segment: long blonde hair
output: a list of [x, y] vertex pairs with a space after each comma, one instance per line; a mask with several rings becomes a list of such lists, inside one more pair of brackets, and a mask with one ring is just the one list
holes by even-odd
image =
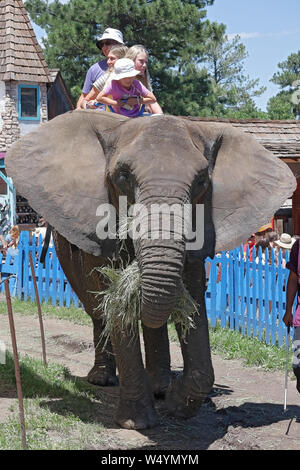
[[[139, 54], [143, 52], [147, 55], [147, 59], [149, 57], [149, 53], [143, 45], [136, 44], [129, 48], [125, 56], [125, 57], [130, 59], [134, 61]], [[148, 71], [148, 67], [147, 67], [144, 75], [139, 75], [135, 77], [148, 89], [148, 90], [152, 92], [152, 87], [150, 81], [150, 76]]]
[[19, 226], [17, 225], [15, 225], [11, 227], [10, 234], [16, 245], [18, 244], [19, 240], [20, 233]]

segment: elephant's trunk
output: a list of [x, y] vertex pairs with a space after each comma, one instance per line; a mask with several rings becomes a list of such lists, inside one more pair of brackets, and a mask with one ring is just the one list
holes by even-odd
[[[170, 211], [167, 206], [160, 209], [159, 218], [157, 218], [157, 213], [153, 212], [148, 200], [147, 208], [149, 228], [155, 228], [155, 233], [148, 234], [149, 238], [140, 240], [137, 255], [139, 262], [141, 272], [142, 308], [141, 315], [142, 321], [147, 327], [154, 328], [158, 328], [165, 324], [176, 305], [176, 300], [181, 289], [182, 277], [185, 249], [185, 245], [182, 227], [183, 227], [183, 220], [179, 210], [175, 217], [177, 228], [174, 229], [174, 218], [171, 213], [171, 230], [163, 228], [164, 224], [170, 216]], [[172, 202], [168, 202], [169, 208], [175, 202], [172, 197]], [[159, 219], [159, 227], [156, 226]]]
[[182, 246], [161, 246], [150, 246], [141, 250], [142, 265], [141, 268], [142, 306], [142, 320], [145, 325], [151, 328], [158, 328], [165, 324], [175, 307], [176, 299], [180, 291], [182, 275], [183, 257], [184, 250]]

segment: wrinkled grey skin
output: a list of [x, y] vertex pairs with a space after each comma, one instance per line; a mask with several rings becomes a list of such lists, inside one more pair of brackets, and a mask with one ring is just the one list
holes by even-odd
[[[228, 125], [172, 116], [161, 116], [133, 119], [90, 110], [71, 112], [56, 118], [14, 144], [6, 158], [7, 172], [13, 179], [19, 193], [26, 197], [34, 209], [43, 215], [55, 229], [54, 238], [58, 256], [67, 277], [94, 323], [95, 364], [88, 376], [88, 381], [101, 385], [116, 384], [115, 365], [119, 372], [120, 398], [115, 417], [117, 423], [124, 428], [144, 429], [156, 425], [158, 420], [154, 405], [154, 395], [165, 395], [167, 407], [172, 414], [181, 417], [193, 416], [211, 389], [214, 381], [205, 304], [205, 282], [204, 261], [207, 256], [214, 256], [215, 251], [233, 248], [247, 239], [250, 234], [267, 221], [295, 189], [295, 179], [287, 166], [262, 147], [252, 138]], [[101, 314], [93, 312], [98, 303], [91, 291], [103, 290], [103, 280], [95, 270], [90, 276], [91, 268], [107, 263], [109, 258], [121, 256], [115, 240], [100, 241], [95, 234], [99, 219], [95, 213], [99, 204], [111, 202], [118, 207], [118, 195], [126, 195], [130, 203], [152, 204], [156, 203], [205, 204], [204, 246], [196, 251], [187, 251], [185, 238], [166, 240], [138, 240], [133, 244], [128, 240], [128, 248], [137, 259], [141, 273], [141, 297], [143, 335], [145, 344], [145, 368], [142, 359], [139, 334], [133, 336], [127, 331], [111, 333], [111, 344], [103, 353], [99, 338], [102, 328]], [[173, 310], [182, 279], [198, 306], [200, 315], [195, 317], [196, 329], [191, 329], [184, 343], [180, 326], [176, 326], [181, 345], [184, 363], [183, 375], [171, 381], [167, 320]]]

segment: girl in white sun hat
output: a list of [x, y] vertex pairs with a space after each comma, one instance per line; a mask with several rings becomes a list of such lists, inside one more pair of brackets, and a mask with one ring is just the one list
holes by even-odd
[[139, 117], [141, 105], [146, 104], [156, 103], [156, 99], [153, 93], [148, 90], [144, 85], [135, 78], [140, 72], [135, 69], [134, 63], [131, 59], [123, 58], [116, 61], [114, 65], [114, 71], [111, 77], [111, 81], [97, 96], [96, 101], [111, 106], [114, 112], [130, 117]]

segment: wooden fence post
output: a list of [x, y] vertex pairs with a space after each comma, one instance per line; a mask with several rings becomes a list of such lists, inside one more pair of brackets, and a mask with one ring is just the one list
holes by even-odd
[[5, 281], [5, 291], [7, 304], [10, 329], [12, 341], [13, 353], [14, 357], [15, 373], [19, 406], [20, 423], [21, 427], [22, 443], [23, 449], [27, 449], [26, 438], [25, 423], [23, 401], [23, 396], [22, 391], [20, 370], [18, 356], [16, 337], [14, 323], [9, 286], [9, 281], [7, 278]]
[[40, 327], [41, 334], [42, 348], [43, 359], [45, 367], [47, 367], [46, 353], [45, 340], [43, 323], [40, 303], [38, 290], [36, 280], [32, 256], [31, 252], [29, 252], [29, 258], [34, 286], [36, 298], [38, 312]]

